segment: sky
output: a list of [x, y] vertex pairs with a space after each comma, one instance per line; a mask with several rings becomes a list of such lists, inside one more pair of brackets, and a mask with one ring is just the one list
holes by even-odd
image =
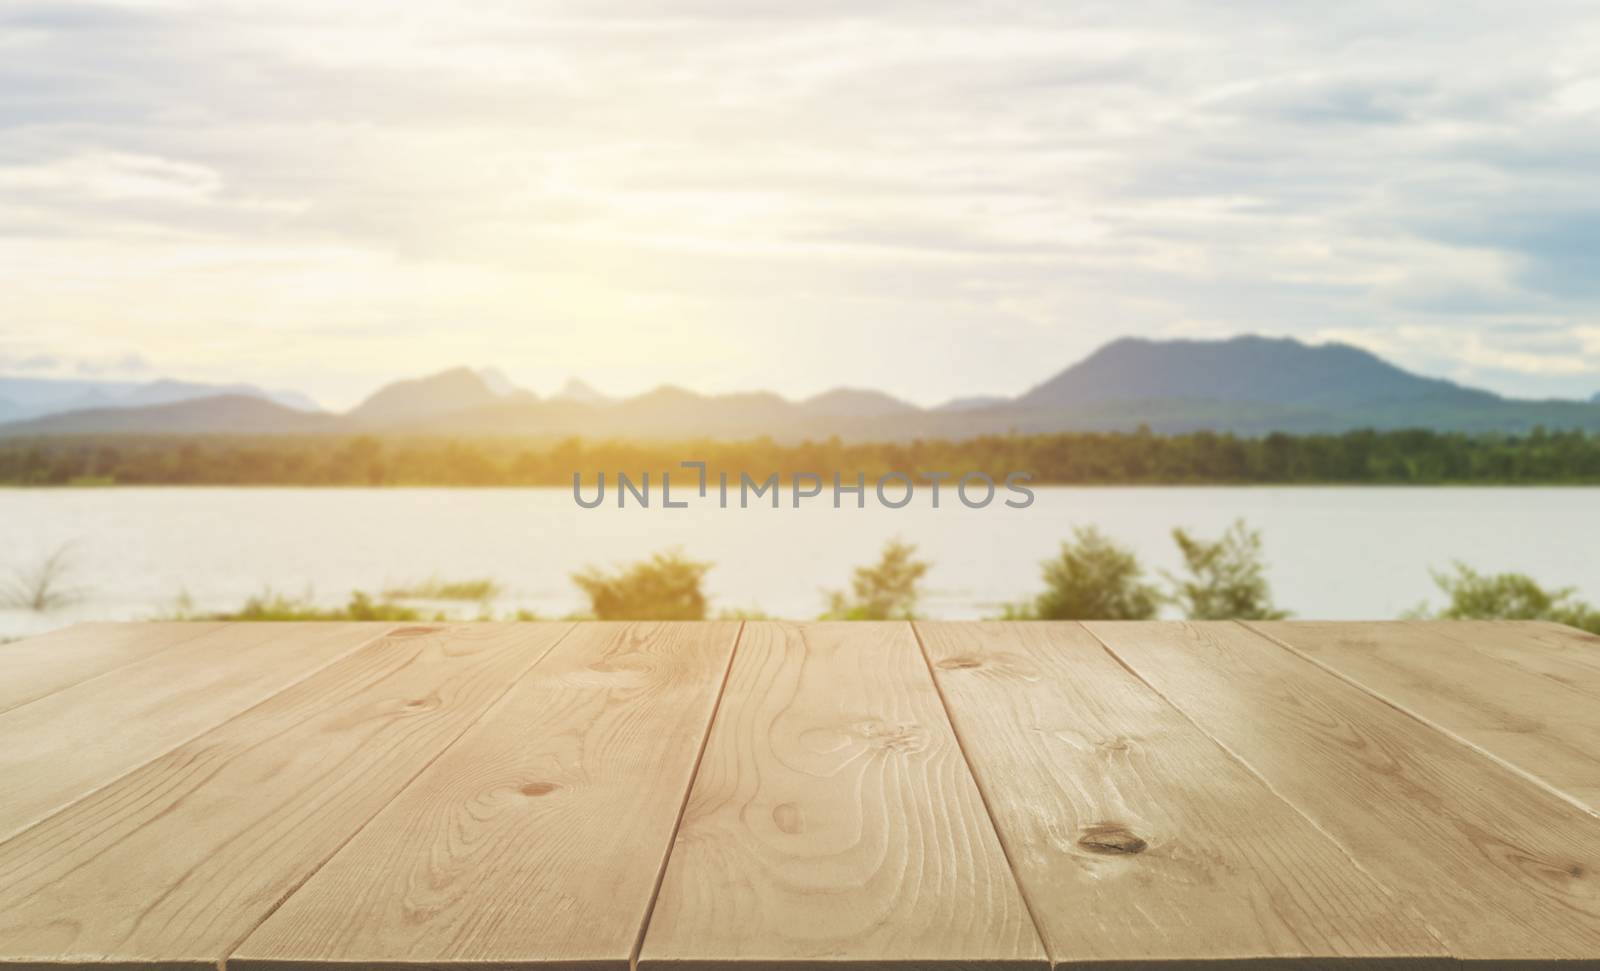
[[575, 375], [612, 394], [672, 383], [708, 392], [763, 388], [798, 397], [836, 386], [875, 387], [925, 405], [964, 395], [1022, 392], [1117, 336], [1210, 338], [1252, 333], [1359, 344], [1411, 369], [1530, 398], [1600, 393], [1600, 5], [1588, 2], [1414, 2], [841, 0], [505, 0], [39, 3], [0, 0], [0, 374], [244, 381], [305, 391], [329, 407], [347, 407], [384, 382], [458, 365], [494, 367], [540, 394]]

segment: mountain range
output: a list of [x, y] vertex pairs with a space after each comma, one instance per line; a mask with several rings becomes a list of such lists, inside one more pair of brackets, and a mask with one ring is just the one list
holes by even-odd
[[219, 385], [164, 379], [142, 382], [16, 377], [0, 377], [0, 422], [14, 422], [54, 414], [104, 409], [135, 409], [176, 403], [210, 397], [237, 395], [268, 400], [295, 410], [318, 411], [316, 403], [306, 396], [294, 391], [270, 391], [243, 384]]
[[[1600, 394], [1592, 401], [1514, 399], [1405, 371], [1364, 350], [1343, 344], [1307, 345], [1294, 340], [1244, 336], [1221, 341], [1119, 339], [1016, 397], [963, 398], [927, 410], [872, 389], [839, 388], [796, 402], [765, 391], [706, 396], [669, 385], [629, 398], [609, 398], [576, 380], [548, 399], [516, 387], [497, 371], [460, 368], [388, 384], [342, 415], [319, 411], [303, 398], [241, 386], [215, 386], [162, 382], [123, 388], [111, 399], [0, 423], [0, 436], [84, 434], [399, 434], [668, 439], [770, 437], [782, 441], [835, 436], [858, 441], [1073, 431], [1131, 431], [1144, 426], [1159, 434], [1211, 430], [1243, 434], [1337, 432], [1360, 428], [1519, 433], [1535, 428], [1600, 430]], [[33, 381], [33, 407], [38, 408], [40, 379], [0, 379], [0, 399], [20, 400], [11, 390]]]

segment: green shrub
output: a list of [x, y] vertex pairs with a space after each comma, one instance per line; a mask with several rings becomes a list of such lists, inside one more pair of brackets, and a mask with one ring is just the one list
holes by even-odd
[[382, 591], [386, 600], [420, 600], [482, 602], [493, 600], [501, 593], [501, 587], [495, 580], [488, 578], [448, 581], [435, 577], [423, 582], [390, 587]]
[[592, 567], [571, 577], [589, 598], [594, 617], [603, 620], [703, 620], [707, 611], [707, 600], [701, 588], [702, 581], [712, 564], [688, 560], [678, 550], [655, 554], [648, 560], [608, 573]]
[[846, 620], [870, 620], [911, 619], [920, 596], [919, 582], [931, 567], [930, 563], [913, 559], [917, 546], [903, 542], [897, 538], [887, 542], [876, 565], [858, 568], [854, 571], [850, 592], [834, 591], [827, 595], [829, 607], [821, 619]]
[[1180, 527], [1172, 532], [1184, 561], [1186, 576], [1163, 573], [1174, 592], [1170, 599], [1182, 609], [1187, 618], [1198, 620], [1255, 619], [1260, 620], [1285, 618], [1289, 614], [1273, 606], [1262, 557], [1262, 546], [1260, 532], [1249, 529], [1243, 520], [1238, 520], [1216, 541], [1201, 540]]
[[[202, 615], [201, 619], [266, 622], [281, 621], [415, 621], [423, 618], [417, 610], [384, 600], [374, 600], [367, 592], [354, 591], [347, 605], [342, 608], [320, 608], [308, 598], [293, 598], [267, 591], [248, 600], [239, 610]], [[180, 615], [187, 611], [180, 607]]]
[[1059, 556], [1042, 564], [1046, 588], [1032, 603], [1008, 607], [1004, 616], [1009, 619], [1072, 619], [1139, 620], [1155, 617], [1162, 599], [1158, 590], [1145, 580], [1144, 571], [1133, 552], [1116, 544], [1094, 527], [1080, 527], [1074, 531], [1073, 539], [1063, 542]]
[[1415, 617], [1443, 619], [1511, 619], [1552, 621], [1600, 634], [1600, 610], [1576, 598], [1576, 590], [1570, 587], [1546, 589], [1531, 577], [1518, 573], [1482, 574], [1457, 561], [1452, 572], [1434, 571], [1434, 581], [1449, 598], [1449, 603], [1438, 612], [1429, 612], [1426, 605], [1412, 613]]

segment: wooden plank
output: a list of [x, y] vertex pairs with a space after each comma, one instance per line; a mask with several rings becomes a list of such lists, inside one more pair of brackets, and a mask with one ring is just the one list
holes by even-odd
[[9, 836], [306, 677], [381, 635], [395, 624], [289, 623], [227, 625], [0, 714], [0, 776], [10, 783], [0, 791], [0, 840]]
[[1592, 960], [1600, 953], [1600, 825], [1582, 810], [1507, 768], [1242, 626], [1227, 622], [1186, 624], [1092, 622], [1085, 625], [1138, 675], [1249, 766], [1275, 790], [1340, 844], [1361, 867], [1396, 890], [1458, 959], [1551, 963]]
[[1542, 675], [1596, 699], [1600, 699], [1600, 636], [1560, 624], [1538, 621], [1463, 621], [1425, 621], [1411, 622], [1438, 635], [1468, 646], [1477, 651]]
[[0, 713], [167, 648], [225, 627], [221, 622], [154, 622], [150, 623], [83, 623], [0, 646]]
[[1600, 807], [1600, 699], [1566, 686], [1518, 663], [1506, 643], [1448, 636], [1433, 626], [1392, 622], [1358, 623], [1259, 622], [1247, 625], [1309, 659], [1590, 808]]
[[307, 968], [339, 964], [491, 964], [502, 967], [628, 969], [739, 634], [739, 624], [585, 624], [560, 644], [473, 728], [245, 941], [228, 962], [229, 968]]
[[1338, 847], [1181, 714], [1115, 661], [1089, 633], [1076, 623], [918, 623], [916, 627], [960, 739], [1056, 967], [1095, 963], [1269, 959], [1287, 966], [1332, 958], [1372, 960], [1390, 964], [1430, 958], [1440, 967], [1454, 965], [1421, 923], [1398, 906], [1393, 892], [1360, 870]]
[[907, 623], [784, 624], [752, 623], [746, 626], [643, 943], [639, 968], [693, 971], [734, 963], [756, 969], [921, 967], [1043, 968], [1046, 957]]
[[114, 962], [129, 966], [212, 967], [504, 693], [571, 625], [480, 625], [402, 627], [224, 724], [112, 783], [0, 845], [0, 961], [88, 967]]

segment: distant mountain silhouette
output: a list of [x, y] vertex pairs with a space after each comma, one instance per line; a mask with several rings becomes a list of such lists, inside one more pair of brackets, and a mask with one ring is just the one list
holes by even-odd
[[1003, 407], [1012, 403], [1013, 399], [997, 396], [972, 396], [953, 399], [936, 406], [935, 411], [955, 412], [970, 411]]
[[1535, 428], [1600, 430], [1600, 401], [1519, 401], [1402, 370], [1366, 351], [1340, 344], [1309, 346], [1292, 340], [1244, 337], [1221, 341], [1116, 340], [1017, 398], [960, 399], [925, 410], [877, 391], [839, 388], [796, 403], [769, 392], [705, 395], [668, 385], [630, 398], [611, 399], [576, 381], [548, 400], [514, 388], [502, 375], [460, 368], [384, 386], [346, 415], [307, 415], [249, 396], [231, 395], [142, 408], [99, 408], [0, 425], [0, 435], [226, 432], [424, 433], [446, 435], [497, 435], [539, 438], [670, 439], [771, 437], [778, 440], [825, 439], [902, 441], [917, 438], [964, 438], [988, 434], [1134, 430], [1143, 427], [1162, 434], [1209, 430], [1243, 434], [1340, 432], [1359, 428], [1521, 433]]
[[496, 368], [488, 367], [478, 369], [474, 372], [489, 390], [494, 394], [501, 397], [522, 393], [503, 372]]
[[878, 391], [846, 388], [837, 388], [801, 401], [798, 407], [809, 414], [845, 417], [876, 417], [912, 414], [920, 410], [914, 405]]
[[603, 403], [612, 399], [585, 382], [571, 377], [553, 397], [553, 400], [559, 400], [590, 404]]
[[1162, 400], [1266, 403], [1318, 408], [1426, 401], [1472, 407], [1499, 400], [1495, 394], [1409, 373], [1366, 351], [1346, 345], [1309, 346], [1294, 340], [1244, 336], [1222, 341], [1120, 339], [1113, 342], [1023, 395], [1017, 402], [1027, 408], [1055, 409]]
[[426, 377], [396, 382], [379, 389], [348, 413], [347, 418], [361, 422], [390, 423], [401, 420], [429, 420], [499, 403], [504, 396], [496, 392], [481, 375], [465, 367], [459, 367]]
[[52, 414], [107, 408], [139, 408], [221, 395], [237, 395], [270, 400], [286, 407], [309, 412], [320, 411], [319, 406], [305, 395], [291, 391], [269, 391], [245, 384], [214, 384], [164, 379], [147, 382], [103, 381], [90, 379], [15, 377], [0, 376], [0, 421], [12, 421]]
[[230, 394], [137, 408], [105, 408], [53, 414], [0, 426], [0, 435], [37, 435], [192, 434], [196, 435], [314, 433], [330, 429], [338, 419], [324, 413], [310, 413], [289, 408], [260, 397]]

